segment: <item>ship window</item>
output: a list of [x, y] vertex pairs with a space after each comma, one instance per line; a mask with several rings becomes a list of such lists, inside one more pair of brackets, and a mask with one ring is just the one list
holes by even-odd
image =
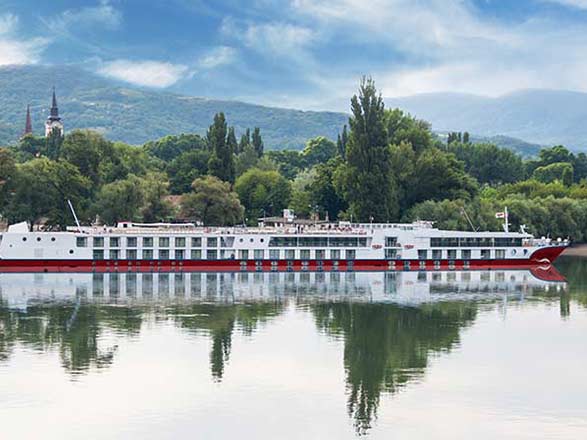
[[154, 247], [153, 246], [153, 237], [143, 237], [143, 247], [148, 248]]
[[366, 247], [367, 245], [367, 238], [359, 238], [358, 241], [358, 245], [361, 247]]
[[207, 253], [207, 259], [210, 260], [216, 260], [217, 258], [217, 251], [215, 250], [208, 250]]
[[191, 246], [194, 247], [201, 247], [202, 245], [202, 241], [201, 237], [192, 237], [191, 240]]
[[207, 247], [217, 247], [218, 243], [218, 241], [216, 237], [210, 237], [208, 238], [207, 239]]
[[292, 250], [288, 249], [289, 250], [285, 250], [285, 259], [290, 260], [294, 260], [295, 258], [295, 250], [291, 249]]
[[440, 250], [432, 250], [432, 259], [435, 260], [440, 260], [442, 257], [442, 251]]
[[436, 237], [432, 237], [430, 240], [430, 246], [433, 247], [441, 247], [441, 238]]
[[464, 260], [470, 260], [471, 258], [471, 250], [462, 250], [461, 253], [461, 258]]
[[418, 259], [421, 260], [426, 260], [428, 256], [427, 250], [418, 250]]
[[[396, 259], [397, 257], [397, 250], [395, 249], [385, 249], [385, 258], [388, 259]], [[347, 250], [347, 254], [348, 256], [348, 252]]]
[[41, 241], [41, 237], [37, 237], [36, 241], [37, 240], [39, 243]]
[[87, 237], [76, 237], [76, 246], [79, 247], [87, 247]]
[[298, 244], [299, 246], [310, 247], [318, 247], [327, 246], [328, 244], [328, 238], [326, 237], [299, 237], [298, 240]]
[[397, 237], [385, 237], [385, 246], [388, 247], [396, 247], [397, 245]]
[[447, 259], [451, 260], [455, 260], [457, 255], [457, 251], [455, 250], [447, 250]]
[[167, 249], [163, 250], [159, 250], [159, 259], [162, 260], [168, 260], [169, 258], [169, 250], [165, 250]]
[[27, 241], [27, 239], [28, 238], [24, 237], [22, 239], [23, 242]]
[[73, 254], [74, 252], [74, 251], [72, 248], [70, 251], [69, 249], [69, 254]]
[[270, 259], [273, 260], [278, 260], [280, 255], [280, 251], [277, 249], [272, 249], [269, 251]]
[[144, 260], [152, 260], [153, 258], [153, 250], [149, 250], [151, 249], [147, 250], [143, 250], [142, 252], [142, 255]]
[[269, 242], [269, 246], [272, 247], [293, 247], [297, 246], [297, 237], [271, 237]]
[[499, 250], [495, 250], [495, 258], [498, 259], [505, 259], [505, 250], [501, 249], [497, 249]]
[[356, 256], [356, 251], [354, 250], [346, 250], [346, 254], [345, 252], [346, 258], [348, 260], [354, 260]]
[[239, 249], [238, 254], [239, 259], [243, 260], [247, 260], [249, 256], [248, 255], [248, 250], [240, 250]]
[[196, 249], [192, 250], [191, 251], [191, 259], [195, 260], [199, 260], [202, 258], [202, 254], [200, 249], [194, 250]]
[[55, 237], [51, 237], [51, 241], [54, 242], [55, 242], [56, 238]]
[[136, 260], [137, 258], [137, 250], [133, 250], [135, 249], [131, 250], [127, 250], [126, 253], [126, 258], [129, 260]]
[[158, 241], [160, 249], [161, 248], [165, 248], [169, 247], [170, 242], [169, 237], [159, 237]]
[[127, 237], [126, 239], [127, 247], [133, 248], [137, 247], [137, 237]]
[[93, 259], [96, 260], [103, 260], [104, 258], [104, 251], [102, 250], [93, 250]]
[[185, 253], [184, 250], [175, 250], [175, 259], [178, 260], [184, 260]]
[[113, 247], [115, 248], [120, 247], [120, 238], [118, 237], [110, 237], [110, 245], [111, 249]]
[[104, 238], [102, 237], [94, 237], [93, 240], [93, 247], [103, 247], [104, 245]]
[[175, 247], [178, 248], [182, 248], [186, 246], [186, 241], [185, 237], [176, 237], [175, 240]]
[[339, 260], [341, 257], [341, 251], [339, 250], [330, 250], [330, 258], [333, 260]]
[[254, 250], [254, 259], [257, 260], [262, 260], [264, 257], [264, 250], [260, 249], [262, 250], [256, 249], [258, 250]]
[[310, 250], [306, 249], [300, 251], [300, 259], [305, 260], [309, 260], [310, 258]]
[[326, 251], [324, 250], [316, 250], [315, 253], [315, 259], [318, 260], [324, 260], [326, 257]]
[[110, 250], [109, 255], [111, 260], [118, 260], [119, 258], [119, 251], [117, 250]]
[[482, 249], [480, 253], [480, 258], [483, 259], [489, 259], [491, 258], [490, 253], [491, 255], [491, 251], [488, 249]]

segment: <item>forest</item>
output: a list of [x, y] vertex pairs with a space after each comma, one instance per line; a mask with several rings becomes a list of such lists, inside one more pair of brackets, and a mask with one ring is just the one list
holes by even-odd
[[165, 137], [136, 146], [110, 141], [97, 132], [77, 129], [62, 136], [57, 132], [45, 138], [26, 135], [15, 145], [0, 148], [0, 213], [4, 221], [10, 223], [22, 221], [48, 229], [59, 229], [75, 223], [66, 201], [71, 200], [81, 222], [111, 224], [121, 220], [144, 221], [189, 221], [209, 225], [257, 224], [259, 217], [281, 215], [283, 208], [292, 208], [298, 217], [314, 217], [365, 222], [407, 222], [415, 220], [432, 220], [441, 228], [471, 230], [499, 230], [501, 225], [494, 213], [508, 207], [512, 231], [524, 225], [528, 231], [538, 236], [569, 237], [576, 241], [587, 241], [587, 156], [583, 153], [576, 154], [561, 145], [541, 149], [536, 157], [525, 159], [510, 150], [487, 143], [473, 143], [468, 133], [450, 133], [446, 139], [435, 135], [429, 124], [397, 109], [386, 109], [373, 81], [367, 77], [361, 81], [358, 92], [351, 100], [351, 115], [335, 141], [321, 136], [309, 139], [302, 151], [265, 149], [261, 129], [254, 127], [238, 134], [223, 113], [216, 114], [205, 136], [186, 134]]

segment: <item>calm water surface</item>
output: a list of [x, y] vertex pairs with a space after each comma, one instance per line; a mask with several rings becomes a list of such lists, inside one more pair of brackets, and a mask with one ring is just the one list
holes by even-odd
[[566, 280], [545, 281], [526, 271], [391, 273], [85, 274], [0, 274], [0, 417], [2, 438], [36, 439], [189, 438], [321, 439], [383, 438], [568, 439], [587, 438], [587, 260], [564, 258], [556, 265]]

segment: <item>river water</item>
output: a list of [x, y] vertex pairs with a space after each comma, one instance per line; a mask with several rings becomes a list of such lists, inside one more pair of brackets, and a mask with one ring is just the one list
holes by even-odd
[[24, 439], [169, 439], [186, 438], [325, 439], [382, 438], [521, 439], [587, 439], [587, 259], [561, 258], [557, 265], [558, 272], [500, 271], [476, 272], [159, 274], [0, 274], [0, 437]]

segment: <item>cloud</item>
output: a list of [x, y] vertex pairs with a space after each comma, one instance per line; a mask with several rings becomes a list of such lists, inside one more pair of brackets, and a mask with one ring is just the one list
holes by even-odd
[[16, 33], [18, 29], [19, 20], [17, 16], [7, 13], [0, 16], [0, 65], [23, 64], [33, 64], [38, 62], [43, 51], [50, 42], [46, 39], [42, 38], [24, 39], [17, 38]]
[[69, 9], [62, 12], [56, 16], [42, 20], [53, 33], [68, 34], [74, 25], [77, 29], [83, 29], [83, 26], [94, 25], [98, 24], [111, 29], [116, 29], [123, 22], [122, 13], [111, 5], [108, 0], [102, 0], [97, 6], [93, 6], [76, 9]]
[[184, 77], [188, 70], [187, 66], [179, 64], [175, 64], [164, 62], [144, 60], [142, 61], [120, 60], [108, 62], [98, 69], [98, 73], [113, 78], [137, 85], [158, 88], [163, 88], [168, 87], [174, 84]]
[[207, 69], [212, 69], [224, 65], [232, 63], [235, 59], [237, 55], [237, 51], [235, 48], [227, 46], [220, 46], [213, 49], [204, 55], [199, 59], [197, 64], [200, 68]]
[[587, 9], [587, 0], [542, 0], [543, 2], [554, 3], [555, 3], [566, 6], [573, 7], [581, 9]]

